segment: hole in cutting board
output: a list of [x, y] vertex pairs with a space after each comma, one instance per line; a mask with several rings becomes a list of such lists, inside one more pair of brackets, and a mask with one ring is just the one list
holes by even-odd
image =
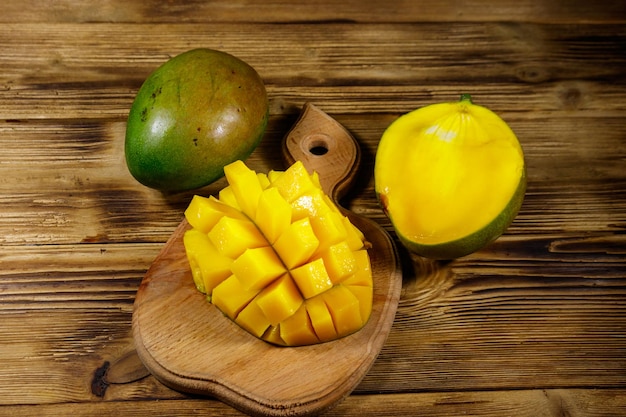
[[303, 150], [313, 155], [318, 156], [322, 156], [326, 154], [333, 148], [334, 142], [333, 138], [328, 135], [324, 134], [314, 134], [306, 137], [302, 142], [302, 146]]

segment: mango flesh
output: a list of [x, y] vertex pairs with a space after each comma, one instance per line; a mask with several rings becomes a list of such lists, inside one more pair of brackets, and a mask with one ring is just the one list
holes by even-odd
[[129, 113], [126, 132], [125, 149], [126, 163], [131, 174], [141, 183], [149, 187], [165, 191], [179, 191], [199, 188], [212, 182], [223, 176], [223, 167], [236, 160], [247, 158], [263, 138], [268, 119], [269, 105], [264, 83], [256, 71], [248, 64], [229, 54], [209, 49], [194, 49], [174, 57], [155, 70], [145, 81], [138, 92]]
[[508, 125], [498, 116], [487, 108], [473, 104], [469, 96], [463, 96], [459, 102], [433, 104], [405, 114], [392, 123], [383, 134], [376, 154], [375, 169], [375, 188], [380, 203], [389, 217], [400, 240], [407, 248], [418, 255], [438, 259], [452, 259], [467, 255], [484, 247], [504, 233], [519, 211], [524, 198], [526, 183], [526, 171], [523, 152], [518, 139]]
[[373, 281], [367, 242], [364, 236], [322, 191], [317, 174], [309, 174], [300, 160], [284, 171], [272, 171], [266, 175], [252, 171], [239, 159], [223, 168], [229, 185], [219, 192], [219, 198], [195, 195], [184, 214], [192, 228], [184, 234], [184, 244], [195, 287], [228, 317], [252, 335], [275, 345], [298, 346], [331, 341], [358, 331], [369, 320], [373, 302]]

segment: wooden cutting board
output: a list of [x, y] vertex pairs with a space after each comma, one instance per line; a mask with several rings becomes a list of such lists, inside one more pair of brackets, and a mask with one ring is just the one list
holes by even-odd
[[[133, 332], [138, 355], [146, 367], [157, 379], [176, 390], [215, 397], [250, 415], [275, 416], [316, 415], [335, 405], [352, 391], [371, 367], [388, 336], [396, 311], [402, 280], [398, 257], [392, 241], [385, 231], [372, 221], [346, 212], [355, 225], [361, 229], [372, 246], [369, 250], [374, 280], [373, 311], [366, 326], [354, 334], [332, 342], [302, 347], [277, 347], [255, 338], [227, 318], [195, 288], [184, 250], [183, 234], [190, 227], [185, 220], [180, 224], [146, 273], [136, 296], [133, 317]], [[318, 171], [324, 190], [337, 201], [348, 189], [354, 179], [359, 159], [359, 148], [352, 136], [333, 119], [312, 105], [306, 104], [298, 121], [286, 137], [284, 144], [285, 157], [288, 163], [300, 158], [308, 169]]]

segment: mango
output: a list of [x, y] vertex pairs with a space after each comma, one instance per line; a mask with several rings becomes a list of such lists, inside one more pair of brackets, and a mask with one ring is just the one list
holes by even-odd
[[284, 171], [272, 171], [267, 174], [253, 172], [240, 159], [223, 167], [228, 184], [215, 196], [194, 196], [184, 214], [191, 228], [185, 232], [183, 241], [194, 284], [222, 313], [252, 335], [274, 345], [297, 346], [332, 341], [356, 332], [366, 324], [371, 314], [373, 301], [373, 280], [368, 250], [371, 246], [362, 234], [323, 191], [316, 173], [309, 174], [300, 160]]
[[383, 134], [376, 152], [374, 173], [376, 194], [383, 209], [388, 216], [399, 239], [410, 251], [422, 256], [437, 259], [453, 259], [468, 255], [485, 247], [503, 234], [518, 214], [524, 198], [526, 186], [526, 167], [522, 148], [515, 134], [503, 119], [487, 108], [473, 103], [470, 96], [464, 94], [458, 102], [432, 104], [405, 114], [390, 124]]
[[140, 88], [133, 102], [128, 115], [125, 140], [125, 155], [127, 167], [134, 178], [148, 187], [170, 192], [195, 189], [210, 184], [224, 175], [223, 167], [236, 160], [247, 158], [261, 141], [265, 131], [269, 115], [269, 104], [264, 83], [255, 69], [243, 61], [225, 52], [203, 48], [191, 50], [171, 58], [149, 75]]

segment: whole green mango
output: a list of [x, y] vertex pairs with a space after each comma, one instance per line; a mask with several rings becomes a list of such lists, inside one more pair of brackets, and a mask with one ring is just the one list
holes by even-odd
[[269, 117], [269, 105], [264, 83], [254, 68], [236, 57], [221, 51], [202, 48], [188, 51], [172, 58], [159, 67], [148, 77], [140, 88], [129, 112], [125, 140], [125, 155], [128, 168], [133, 177], [146, 186], [163, 191], [181, 191], [194, 189], [210, 184], [224, 175], [223, 166], [239, 159], [244, 160], [251, 154], [263, 137]]

